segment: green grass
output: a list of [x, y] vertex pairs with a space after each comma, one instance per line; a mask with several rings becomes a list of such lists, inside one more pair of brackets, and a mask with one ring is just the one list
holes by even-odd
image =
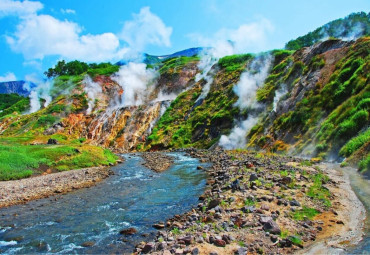
[[369, 127], [366, 131], [353, 138], [346, 143], [341, 149], [339, 153], [341, 155], [345, 157], [349, 157], [350, 156], [357, 150], [361, 147], [367, 142], [370, 141], [370, 129]]
[[304, 206], [303, 207], [303, 208], [292, 213], [292, 218], [296, 220], [304, 220], [305, 218], [306, 217], [311, 220], [317, 215], [320, 213], [315, 209]]
[[363, 160], [360, 160], [359, 165], [358, 163], [359, 169], [359, 171], [370, 171], [370, 154], [369, 152]]
[[308, 196], [314, 199], [318, 200], [323, 203], [324, 206], [328, 207], [332, 206], [329, 198], [331, 194], [329, 190], [323, 186], [323, 183], [326, 183], [329, 179], [327, 176], [321, 173], [317, 173], [319, 174], [312, 175], [311, 178], [313, 181], [313, 185], [310, 186], [306, 196]]
[[256, 203], [253, 199], [247, 198], [244, 202], [245, 206], [252, 206], [256, 205]]
[[107, 165], [116, 161], [116, 156], [108, 150], [105, 150], [99, 147], [87, 145], [79, 146], [57, 145], [28, 145], [19, 143], [21, 140], [26, 141], [30, 138], [25, 137], [21, 138], [0, 138], [0, 181], [19, 179], [28, 177], [37, 172], [37, 170], [40, 166], [45, 165], [52, 169], [60, 170], [61, 171], [96, 166], [103, 165]]

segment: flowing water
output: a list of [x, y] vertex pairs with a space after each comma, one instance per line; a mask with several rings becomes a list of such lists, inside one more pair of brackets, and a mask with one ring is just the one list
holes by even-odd
[[351, 183], [352, 188], [356, 194], [363, 204], [366, 210], [366, 217], [364, 229], [365, 234], [363, 240], [359, 244], [352, 248], [348, 250], [348, 254], [370, 254], [370, 180], [369, 176], [365, 177], [358, 173], [356, 169], [350, 168], [340, 169], [338, 166], [338, 170], [342, 171], [346, 171], [349, 176]]
[[[132, 252], [135, 244], [141, 241], [152, 239], [156, 232], [152, 225], [178, 214], [188, 211], [197, 204], [198, 196], [204, 192], [206, 174], [196, 169], [200, 162], [181, 153], [169, 153], [176, 158], [174, 165], [168, 170], [162, 173], [156, 173], [142, 166], [143, 161], [139, 154], [127, 154], [125, 163], [112, 168], [115, 174], [92, 188], [78, 190], [68, 194], [30, 202], [31, 203], [0, 209], [0, 253], [11, 254], [36, 253], [102, 253], [107, 254]], [[132, 236], [121, 236], [118, 231], [131, 227], [137, 228], [138, 233]], [[90, 242], [91, 247], [83, 247], [82, 243]]]

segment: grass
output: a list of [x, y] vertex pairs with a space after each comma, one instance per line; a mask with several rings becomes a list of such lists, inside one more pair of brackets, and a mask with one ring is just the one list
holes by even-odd
[[370, 141], [370, 129], [369, 127], [366, 131], [353, 138], [346, 143], [341, 149], [339, 153], [341, 155], [347, 157], [351, 156], [354, 152], [364, 145], [366, 142]]
[[322, 185], [327, 182], [329, 179], [327, 176], [321, 173], [317, 173], [319, 174], [311, 175], [311, 179], [313, 180], [313, 185], [309, 187], [309, 189], [307, 193], [307, 196], [320, 201], [322, 202], [324, 206], [329, 207], [331, 206], [331, 203], [329, 199], [330, 195], [331, 195], [329, 190]]
[[247, 198], [244, 203], [246, 207], [247, 206], [254, 206], [256, 203], [253, 199], [249, 198]]
[[47, 167], [55, 170], [62, 171], [82, 168], [103, 165], [107, 165], [116, 161], [116, 156], [108, 150], [105, 150], [99, 147], [87, 145], [72, 146], [68, 145], [31, 145], [20, 143], [21, 140], [26, 141], [31, 138], [26, 137], [21, 138], [0, 138], [0, 180], [3, 181], [25, 178], [37, 173], [40, 166], [47, 166]]
[[303, 219], [307, 218], [311, 220], [319, 213], [316, 209], [303, 206], [303, 208], [292, 213], [292, 218], [296, 220], [305, 220]]

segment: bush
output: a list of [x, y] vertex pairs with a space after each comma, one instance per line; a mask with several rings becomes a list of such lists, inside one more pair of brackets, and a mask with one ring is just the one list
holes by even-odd
[[363, 133], [362, 133], [348, 141], [341, 149], [339, 153], [342, 156], [347, 157], [351, 156], [354, 152], [364, 145], [366, 142], [370, 141], [370, 128], [369, 128]]

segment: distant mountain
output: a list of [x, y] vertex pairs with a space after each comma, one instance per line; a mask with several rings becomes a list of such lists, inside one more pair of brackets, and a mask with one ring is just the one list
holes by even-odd
[[[162, 61], [170, 58], [183, 56], [190, 57], [198, 55], [206, 48], [202, 47], [194, 47], [196, 48], [191, 48], [187, 49], [167, 55], [159, 56], [150, 55], [145, 53], [143, 57], [145, 57], [144, 58], [143, 62], [147, 64], [154, 64], [158, 63]], [[126, 60], [122, 60], [116, 63], [116, 64], [120, 66], [127, 64], [127, 62]]]
[[[20, 81], [14, 81], [4, 82], [0, 82], [0, 94], [10, 94], [14, 93], [19, 95], [27, 97], [30, 93], [30, 91], [29, 91], [24, 88], [24, 84], [27, 82], [22, 80]], [[31, 83], [30, 82], [30, 87], [32, 88], [36, 86], [35, 84]]]
[[301, 36], [296, 39], [290, 41], [286, 44], [285, 48], [291, 50], [297, 50], [303, 47], [308, 47], [320, 41], [322, 41], [332, 37], [344, 40], [354, 40], [362, 36], [366, 35], [370, 35], [370, 13], [366, 14], [365, 12], [361, 12], [357, 13], [353, 13], [344, 18], [338, 19], [330, 22], [303, 36]]

